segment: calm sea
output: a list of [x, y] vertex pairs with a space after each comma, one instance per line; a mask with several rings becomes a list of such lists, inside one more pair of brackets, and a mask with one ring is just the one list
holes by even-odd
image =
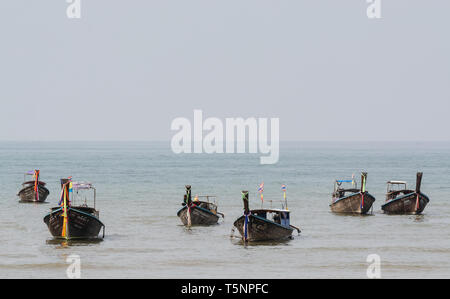
[[[1, 142], [0, 147], [0, 278], [66, 278], [67, 257], [73, 254], [81, 256], [81, 278], [365, 278], [368, 265], [366, 259], [369, 254], [378, 254], [381, 259], [381, 273], [383, 278], [450, 278], [450, 143], [282, 143], [279, 163], [275, 165], [259, 165], [259, 155], [205, 154], [176, 155], [171, 152], [169, 143], [121, 142]], [[53, 240], [42, 219], [52, 206], [57, 204], [59, 192], [59, 179], [69, 176], [75, 180], [92, 181], [97, 189], [97, 207], [106, 226], [106, 237], [101, 243], [65, 243]], [[265, 182], [265, 207], [280, 207], [282, 184], [287, 184], [289, 207], [292, 212], [292, 224], [302, 228], [302, 234], [287, 242], [245, 246], [238, 240], [230, 237], [233, 221], [242, 214], [241, 190], [251, 190], [251, 206], [259, 207], [262, 203], [255, 193], [260, 182]], [[330, 213], [329, 208], [335, 178], [350, 178], [353, 173], [358, 175], [362, 169], [368, 172], [368, 189], [377, 199], [374, 205], [373, 216], [341, 216]], [[380, 212], [388, 179], [407, 180], [413, 188], [417, 170], [424, 171], [423, 190], [431, 200], [422, 216], [388, 216]], [[212, 227], [195, 227], [189, 230], [182, 226], [176, 214], [181, 205], [185, 184], [192, 184], [193, 194], [218, 195], [219, 210], [226, 215], [224, 222]], [[21, 186], [24, 171], [41, 169], [41, 179], [46, 182], [51, 193], [46, 204], [20, 204], [16, 195]]]

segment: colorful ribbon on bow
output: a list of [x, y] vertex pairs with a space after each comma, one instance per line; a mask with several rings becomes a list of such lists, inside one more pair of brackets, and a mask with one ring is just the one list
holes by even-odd
[[35, 170], [34, 173], [35, 181], [34, 188], [36, 201], [39, 201], [39, 175], [40, 171], [39, 170]]
[[63, 225], [62, 232], [61, 236], [65, 238], [69, 237], [68, 236], [68, 222], [67, 203], [67, 198], [68, 194], [67, 190], [68, 188], [67, 184], [69, 183], [67, 183], [63, 185]]

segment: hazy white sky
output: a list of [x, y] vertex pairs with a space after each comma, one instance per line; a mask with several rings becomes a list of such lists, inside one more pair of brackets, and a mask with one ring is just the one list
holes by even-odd
[[170, 122], [176, 117], [193, 118], [193, 109], [202, 109], [205, 117], [280, 117], [280, 139], [288, 140], [449, 140], [450, 116], [450, 1], [396, 0], [382, 0], [382, 20], [369, 20], [366, 15], [367, 0], [144, 0], [140, 1], [82, 0], [82, 19], [76, 20], [66, 18], [66, 1], [42, 0], [2, 0], [0, 6], [0, 140], [169, 140], [174, 134], [170, 129]]

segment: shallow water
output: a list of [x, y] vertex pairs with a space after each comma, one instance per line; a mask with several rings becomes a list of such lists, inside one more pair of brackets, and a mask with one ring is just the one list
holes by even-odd
[[[0, 278], [65, 278], [68, 265], [66, 258], [72, 254], [80, 255], [82, 278], [365, 278], [368, 265], [366, 259], [369, 254], [378, 254], [381, 259], [382, 278], [450, 278], [450, 206], [450, 143], [282, 143], [280, 161], [275, 165], [259, 165], [259, 155], [206, 155], [173, 155], [168, 143], [29, 142], [0, 142]], [[97, 189], [97, 207], [106, 226], [106, 238], [100, 242], [65, 242], [53, 240], [43, 220], [44, 215], [57, 203], [59, 194], [59, 178], [73, 176], [74, 180], [92, 181]], [[238, 239], [230, 238], [233, 221], [242, 214], [241, 190], [250, 190], [252, 207], [259, 207], [261, 202], [256, 193], [258, 184], [265, 181], [265, 206], [280, 207], [282, 183], [288, 186], [289, 209], [293, 211], [291, 223], [302, 228], [302, 234], [291, 241], [244, 246]], [[368, 191], [376, 197], [372, 216], [345, 216], [333, 214], [328, 210], [335, 178], [348, 178], [362, 170], [368, 171]], [[388, 216], [380, 212], [388, 179], [407, 180], [413, 188], [415, 184], [415, 173], [419, 170], [424, 171], [423, 190], [432, 200], [421, 216]], [[225, 220], [216, 226], [186, 229], [176, 216], [183, 197], [185, 184], [191, 184], [194, 194], [218, 195], [219, 210], [225, 214]], [[41, 179], [47, 183], [50, 193], [47, 204], [20, 204], [16, 195], [20, 188], [24, 172], [36, 168], [41, 170]]]

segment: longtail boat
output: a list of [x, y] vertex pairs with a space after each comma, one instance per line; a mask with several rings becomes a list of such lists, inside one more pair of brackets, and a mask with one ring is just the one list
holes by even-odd
[[[186, 193], [184, 196], [183, 207], [178, 211], [177, 215], [180, 219], [184, 225], [188, 226], [197, 225], [212, 225], [217, 224], [220, 216], [224, 219], [224, 214], [218, 212], [217, 210], [218, 208], [216, 204], [209, 201], [210, 198], [215, 198], [215, 196], [196, 196], [192, 201], [191, 190], [191, 185], [185, 185]], [[199, 198], [206, 198], [206, 201], [199, 200]]]
[[[103, 236], [104, 238], [105, 226], [99, 219], [99, 211], [95, 209], [96, 197], [96, 189], [91, 183], [79, 182], [72, 182], [71, 179], [61, 179], [61, 188], [62, 186], [60, 205], [51, 209], [51, 212], [44, 217], [44, 221], [53, 237], [70, 240], [71, 239], [89, 239], [98, 238], [100, 232], [103, 227]], [[93, 189], [94, 207], [88, 207], [86, 198], [76, 205], [74, 203], [79, 193], [84, 193]]]
[[[331, 211], [336, 213], [357, 214], [367, 214], [370, 210], [376, 198], [366, 191], [367, 173], [363, 172], [361, 176], [361, 188], [358, 190], [357, 185], [354, 179], [350, 180], [336, 180], [333, 194], [332, 195], [332, 201], [330, 205]], [[341, 186], [345, 183], [352, 183], [352, 188], [344, 188]]]
[[[50, 193], [48, 189], [45, 187], [46, 183], [39, 180], [40, 170], [36, 170], [32, 171], [29, 171], [24, 174], [24, 181], [22, 184], [22, 188], [17, 194], [20, 198], [20, 202], [30, 202], [41, 203], [45, 201]], [[33, 180], [27, 180], [26, 177], [29, 176], [33, 176]]]
[[418, 171], [416, 179], [416, 189], [414, 190], [407, 189], [407, 182], [401, 181], [389, 181], [387, 184], [387, 188], [386, 203], [382, 205], [382, 209], [385, 213], [390, 214], [421, 214], [429, 202], [429, 197], [421, 192], [421, 186], [423, 173]]
[[301, 233], [300, 229], [290, 224], [290, 212], [287, 208], [283, 209], [261, 209], [249, 210], [249, 191], [242, 191], [242, 197], [244, 205], [244, 215], [240, 216], [234, 223], [234, 227], [238, 230], [244, 242], [273, 241], [291, 239], [294, 229]]

